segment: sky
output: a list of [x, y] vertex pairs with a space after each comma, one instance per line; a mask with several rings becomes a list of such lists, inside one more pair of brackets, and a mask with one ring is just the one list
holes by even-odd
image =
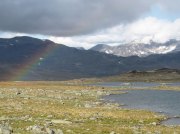
[[37, 0], [0, 0], [0, 38], [10, 38], [16, 36], [30, 36], [42, 39], [49, 39], [57, 43], [64, 44], [73, 47], [83, 47], [87, 49], [97, 44], [118, 45], [133, 42], [138, 42], [147, 43], [151, 40], [158, 42], [165, 42], [171, 39], [175, 39], [180, 40], [180, 0], [109, 0]]

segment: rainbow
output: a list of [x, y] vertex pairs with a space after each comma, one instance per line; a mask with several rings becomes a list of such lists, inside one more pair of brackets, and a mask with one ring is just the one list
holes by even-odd
[[19, 67], [18, 67], [13, 75], [14, 76], [11, 76], [10, 80], [13, 81], [17, 81], [22, 80], [27, 77], [31, 70], [35, 69], [40, 63], [43, 59], [46, 59], [49, 55], [53, 53], [56, 47], [53, 46], [55, 45], [51, 45], [51, 44], [38, 51], [31, 57], [26, 61]]

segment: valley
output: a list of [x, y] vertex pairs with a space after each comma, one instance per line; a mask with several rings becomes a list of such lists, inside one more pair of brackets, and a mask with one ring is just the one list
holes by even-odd
[[0, 134], [180, 134], [180, 7], [180, 0], [104, 0], [0, 0]]
[[[138, 89], [143, 90], [175, 90], [179, 92], [180, 86], [169, 84], [180, 81], [179, 60], [179, 52], [141, 57], [136, 56], [122, 57], [89, 50], [79, 49], [65, 46], [61, 44], [57, 44], [49, 40], [42, 40], [25, 36], [23, 37], [16, 37], [9, 39], [0, 39], [0, 69], [1, 73], [0, 78], [0, 133], [5, 134], [9, 134], [13, 133], [18, 134], [69, 134], [83, 133], [94, 134], [112, 134], [156, 133], [180, 133], [179, 125], [170, 125], [162, 124], [170, 117], [152, 111], [139, 109], [130, 109], [124, 108], [120, 103], [103, 100], [103, 96], [126, 94], [130, 89], [134, 91]], [[120, 86], [111, 86], [117, 82], [121, 82]], [[152, 86], [146, 86], [152, 83], [157, 83]], [[137, 86], [138, 82], [142, 82]], [[144, 83], [144, 86], [140, 84]]]

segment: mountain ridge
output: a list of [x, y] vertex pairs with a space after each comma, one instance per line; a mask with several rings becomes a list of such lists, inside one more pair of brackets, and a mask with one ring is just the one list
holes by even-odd
[[143, 57], [148, 56], [154, 54], [166, 54], [168, 53], [180, 51], [180, 41], [173, 39], [170, 40], [164, 43], [159, 43], [152, 41], [151, 40], [149, 44], [141, 43], [132, 43], [124, 44], [116, 46], [110, 46], [103, 44], [99, 44], [91, 48], [90, 49], [90, 50], [97, 51], [109, 54], [114, 54], [112, 55], [127, 57], [132, 56], [136, 56]]
[[144, 70], [164, 68], [171, 68], [178, 69], [180, 68], [180, 64], [179, 60], [180, 56], [180, 52], [166, 54], [164, 55], [152, 55], [145, 57], [132, 56], [128, 57], [120, 57], [103, 53], [98, 52], [91, 50], [81, 50], [63, 45], [64, 44], [58, 44], [48, 40], [42, 40], [34, 38], [28, 37], [19, 37], [3, 40], [5, 39], [0, 39], [0, 46], [4, 46], [0, 50], [0, 80], [66, 80], [79, 78], [98, 77], [108, 76], [120, 74], [130, 71], [135, 70]]

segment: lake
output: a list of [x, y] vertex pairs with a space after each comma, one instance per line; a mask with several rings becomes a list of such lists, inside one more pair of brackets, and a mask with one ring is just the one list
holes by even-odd
[[[141, 109], [153, 111], [158, 113], [163, 114], [169, 117], [170, 119], [166, 121], [163, 121], [162, 124], [167, 125], [180, 125], [180, 115], [180, 91], [157, 90], [156, 90], [141, 90], [135, 89], [131, 90], [124, 90], [128, 92], [125, 94], [111, 95], [103, 97], [104, 100], [114, 102], [124, 105], [122, 107], [129, 109]], [[117, 82], [107, 82], [109, 83], [104, 83], [94, 84], [95, 86], [114, 87], [130, 86], [135, 87], [152, 87], [162, 85], [161, 83], [155, 83], [135, 82], [131, 83]], [[166, 83], [166, 85], [176, 86], [180, 86], [180, 83]]]
[[127, 92], [126, 94], [112, 95], [106, 96], [102, 99], [109, 101], [125, 105], [122, 107], [130, 109], [141, 109], [148, 110], [164, 114], [171, 118], [167, 121], [164, 121], [163, 124], [172, 125], [180, 125], [180, 118], [173, 118], [176, 117], [180, 117], [180, 92], [178, 91], [170, 91], [144, 90], [126, 90]]

